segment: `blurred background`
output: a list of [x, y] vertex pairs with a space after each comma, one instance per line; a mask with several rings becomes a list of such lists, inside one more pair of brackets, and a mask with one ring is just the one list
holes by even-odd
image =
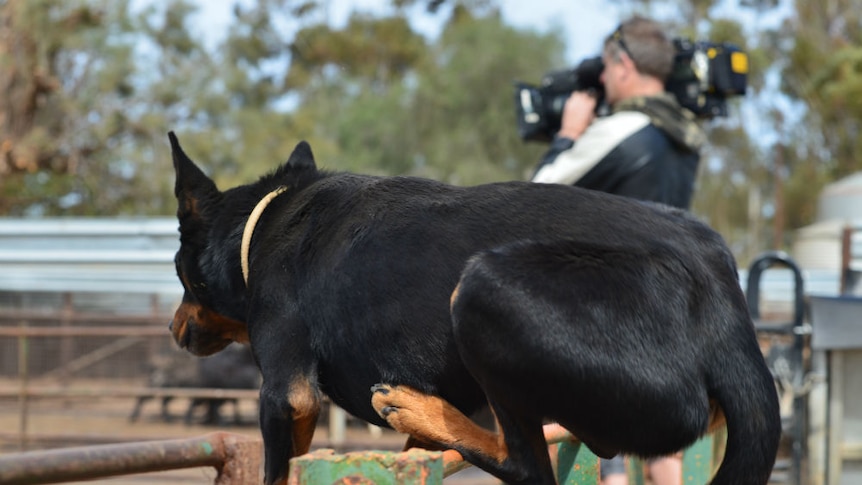
[[[782, 396], [788, 437], [784, 483], [822, 482], [827, 461], [833, 471], [829, 483], [840, 483], [842, 455], [852, 483], [862, 480], [862, 407], [834, 407], [837, 399], [862, 397], [858, 368], [862, 363], [862, 332], [842, 326], [833, 341], [850, 353], [810, 347], [810, 316], [798, 311], [800, 295], [862, 295], [862, 146], [857, 142], [862, 116], [862, 0], [696, 0], [686, 1], [568, 0], [237, 0], [0, 0], [0, 311], [0, 452], [198, 434], [226, 426], [257, 438], [255, 372], [230, 375], [225, 369], [249, 369], [241, 349], [228, 361], [192, 359], [177, 350], [165, 328], [182, 293], [171, 262], [178, 243], [168, 131], [176, 131], [187, 153], [224, 188], [252, 181], [284, 162], [298, 141], [309, 140], [320, 168], [384, 175], [416, 175], [460, 185], [527, 179], [546, 146], [518, 138], [513, 82], [538, 83], [546, 72], [570, 67], [599, 53], [602, 40], [622, 20], [636, 12], [666, 22], [673, 36], [737, 44], [750, 55], [747, 95], [729, 98], [729, 116], [704, 122], [708, 137], [696, 185], [693, 212], [725, 237], [738, 260], [744, 287], [748, 265], [766, 250], [788, 250], [804, 270], [805, 291], [794, 286], [794, 273], [785, 271], [765, 276], [760, 318], [792, 321], [761, 332]], [[324, 414], [314, 446], [400, 448], [402, 438], [356, 423], [336, 409]], [[859, 307], [820, 320], [858, 323]], [[212, 474], [196, 474], [191, 483], [212, 483]]]

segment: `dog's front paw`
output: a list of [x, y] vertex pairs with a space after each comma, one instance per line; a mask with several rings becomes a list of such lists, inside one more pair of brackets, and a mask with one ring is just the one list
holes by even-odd
[[[390, 393], [392, 386], [385, 384], [376, 384], [371, 387], [372, 397], [372, 405], [379, 416], [388, 421], [388, 417], [393, 413], [397, 411], [397, 407], [387, 404], [390, 402], [386, 398]], [[397, 429], [392, 423], [388, 423], [394, 428]]]
[[[398, 398], [402, 397], [400, 392], [392, 392], [399, 388], [385, 384], [376, 384], [371, 387], [372, 397], [372, 405], [377, 413], [384, 419], [389, 420], [389, 416], [398, 411], [398, 407], [405, 404], [403, 399]], [[394, 429], [399, 430], [394, 424], [390, 422]]]
[[494, 456], [500, 455], [496, 435], [476, 425], [457, 409], [442, 398], [424, 393], [411, 387], [400, 385], [377, 384], [372, 387], [372, 405], [377, 413], [396, 431], [410, 435], [411, 439], [407, 443], [420, 443], [422, 448], [433, 449], [457, 448], [458, 443], [471, 443], [470, 448], [474, 450], [489, 450], [485, 453]]
[[384, 394], [384, 395], [389, 393], [389, 390], [393, 387], [387, 384], [378, 383], [378, 384], [373, 385], [371, 388], [371, 392], [375, 394], [378, 393]]
[[439, 422], [443, 418], [440, 414], [441, 403], [445, 404], [439, 397], [427, 395], [407, 386], [394, 386], [386, 384], [377, 384], [371, 387], [372, 395], [372, 405], [377, 413], [391, 426], [398, 432], [414, 435], [427, 433], [427, 423], [435, 421]]

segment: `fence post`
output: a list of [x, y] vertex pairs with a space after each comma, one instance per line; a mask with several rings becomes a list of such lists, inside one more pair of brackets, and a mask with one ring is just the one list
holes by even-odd
[[[28, 445], [28, 420], [29, 408], [28, 397], [29, 371], [28, 367], [29, 353], [29, 342], [27, 336], [22, 332], [18, 339], [18, 371], [20, 386], [19, 403], [19, 452], [27, 451]], [[20, 323], [20, 328], [25, 330], [28, 325], [23, 319]]]
[[353, 484], [357, 485], [374, 484], [435, 485], [442, 483], [444, 474], [442, 453], [413, 449], [406, 452], [390, 452], [376, 451], [336, 454], [330, 449], [322, 449], [291, 459], [288, 485], [317, 484]]
[[213, 485], [237, 485], [262, 483], [263, 448], [261, 439], [251, 439], [241, 436], [222, 432], [212, 436], [214, 441], [222, 446], [223, 464], [217, 468], [217, 476]]

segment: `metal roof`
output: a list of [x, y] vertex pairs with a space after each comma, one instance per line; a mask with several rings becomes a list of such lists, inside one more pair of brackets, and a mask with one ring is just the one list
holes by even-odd
[[182, 293], [182, 288], [176, 276], [173, 261], [179, 242], [176, 218], [57, 218], [23, 219], [0, 218], [0, 291], [93, 292], [118, 292], [178, 295]]

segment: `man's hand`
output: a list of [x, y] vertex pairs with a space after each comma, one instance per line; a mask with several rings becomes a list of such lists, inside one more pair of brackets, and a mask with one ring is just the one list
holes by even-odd
[[597, 102], [596, 97], [591, 93], [584, 91], [574, 91], [566, 101], [562, 115], [561, 128], [557, 135], [575, 140], [580, 137], [595, 117], [595, 110]]

